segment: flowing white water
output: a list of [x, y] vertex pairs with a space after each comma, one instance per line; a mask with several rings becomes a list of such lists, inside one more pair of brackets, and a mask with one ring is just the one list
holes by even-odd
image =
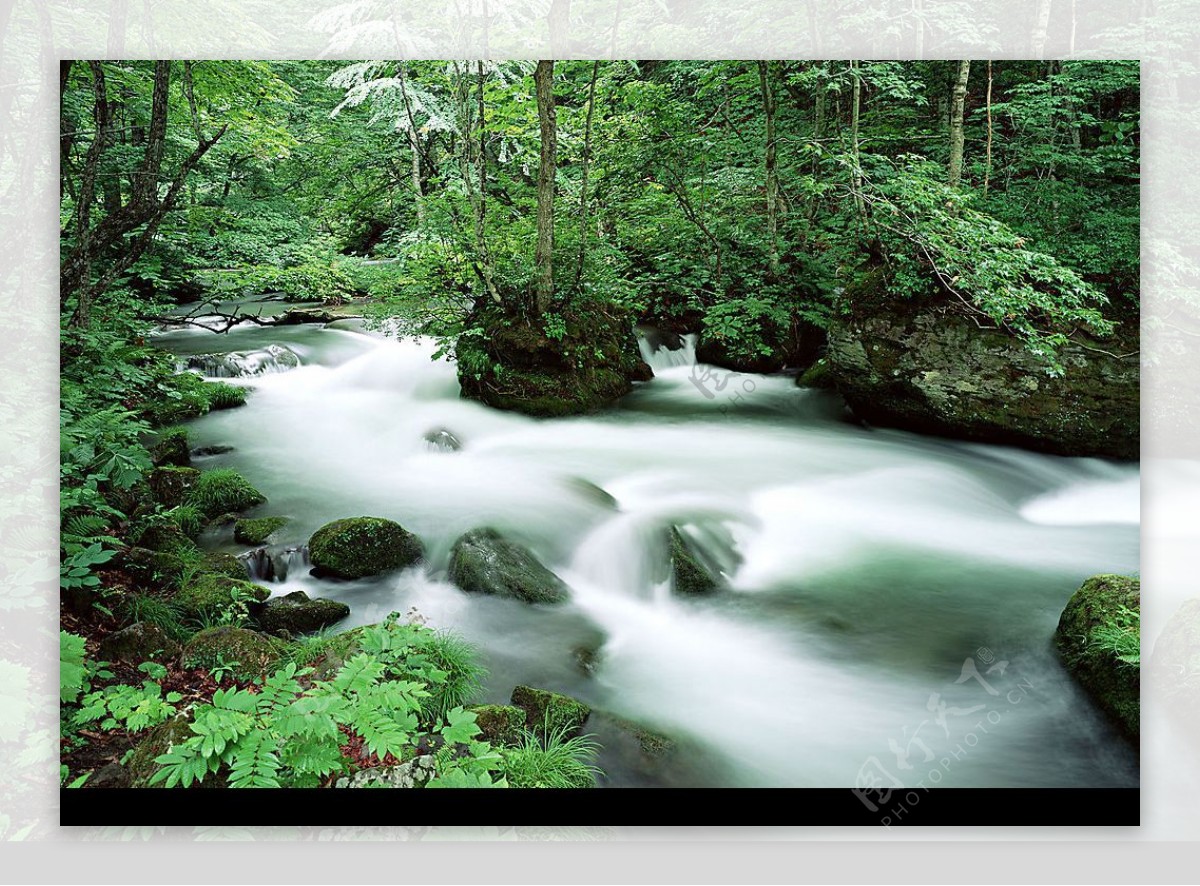
[[[348, 627], [415, 607], [434, 625], [457, 630], [479, 646], [490, 670], [488, 700], [502, 702], [518, 682], [567, 692], [680, 739], [685, 749], [649, 775], [610, 755], [601, 761], [617, 783], [837, 786], [853, 784], [861, 769], [877, 766], [913, 785], [948, 757], [939, 784], [1025, 787], [1136, 784], [1136, 759], [1057, 664], [1050, 640], [1060, 611], [1074, 589], [1091, 573], [1134, 571], [1138, 565], [1137, 467], [863, 429], [844, 421], [837, 397], [796, 388], [790, 378], [738, 374], [694, 364], [694, 340], [678, 351], [644, 349], [657, 375], [610, 412], [549, 422], [503, 413], [460, 399], [453, 365], [431, 361], [432, 345], [371, 337], [342, 327], [237, 328], [222, 340], [206, 333], [172, 332], [159, 340], [180, 354], [286, 345], [304, 364], [290, 371], [233, 380], [255, 388], [246, 407], [212, 414], [194, 423], [194, 445], [231, 444], [235, 451], [205, 461], [239, 468], [271, 500], [258, 511], [293, 518], [258, 563], [271, 563], [277, 594], [299, 589], [350, 604]], [[465, 594], [445, 580], [449, 548], [460, 533], [488, 524], [529, 545], [571, 587], [571, 602], [555, 609]], [[393, 518], [425, 540], [428, 566], [369, 581], [336, 583], [311, 578], [295, 548], [327, 520], [359, 514]], [[729, 589], [707, 599], [675, 599], [668, 593], [665, 530], [680, 524], [729, 576]], [[239, 554], [245, 551], [221, 535], [211, 541]], [[460, 448], [429, 442], [448, 431]], [[982, 677], [959, 680], [969, 659]]]

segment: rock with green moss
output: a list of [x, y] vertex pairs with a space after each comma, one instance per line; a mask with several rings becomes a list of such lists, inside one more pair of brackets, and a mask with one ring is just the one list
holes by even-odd
[[393, 521], [375, 517], [356, 517], [332, 521], [319, 529], [309, 539], [309, 554], [316, 575], [353, 579], [376, 575], [415, 564], [423, 558], [423, 546], [418, 538]]
[[1130, 613], [1140, 612], [1140, 579], [1131, 577], [1105, 574], [1089, 578], [1071, 597], [1060, 618], [1055, 635], [1055, 644], [1067, 669], [1123, 731], [1135, 741], [1139, 735], [1140, 701], [1140, 668], [1135, 664], [1121, 661], [1106, 638], [1112, 635], [1114, 628], [1120, 628]]
[[193, 636], [184, 647], [181, 658], [185, 667], [211, 670], [218, 667], [226, 667], [231, 669], [228, 673], [237, 681], [248, 681], [266, 677], [278, 668], [287, 649], [286, 644], [276, 638], [244, 628], [228, 626], [219, 626], [205, 629]]
[[156, 466], [176, 466], [189, 467], [191, 463], [187, 428], [173, 427], [162, 430], [151, 451], [152, 458]]
[[828, 361], [822, 357], [797, 376], [796, 383], [798, 387], [825, 389], [833, 387], [833, 380], [831, 376]]
[[556, 318], [556, 325], [508, 316], [491, 306], [474, 315], [471, 324], [486, 331], [484, 335], [460, 337], [457, 347], [457, 364], [462, 396], [493, 407], [541, 417], [550, 417], [590, 413], [608, 406], [632, 390], [634, 381], [648, 381], [654, 374], [640, 356], [631, 316], [611, 307], [606, 310], [573, 310]]
[[315, 632], [341, 621], [350, 614], [350, 607], [343, 603], [323, 598], [311, 599], [304, 591], [296, 591], [286, 595], [268, 599], [257, 615], [257, 620], [262, 629], [270, 633], [295, 635]]
[[155, 497], [164, 507], [171, 508], [183, 505], [201, 477], [201, 471], [190, 467], [166, 466], [153, 469], [148, 476], [148, 483]]
[[569, 597], [567, 587], [556, 575], [541, 564], [528, 549], [504, 537], [494, 529], [484, 528], [468, 532], [457, 540], [452, 548], [449, 572], [449, 579], [464, 591], [513, 598], [532, 603], [562, 603]]
[[192, 568], [193, 561], [174, 552], [162, 552], [134, 545], [122, 554], [121, 560], [126, 571], [138, 582], [153, 586], [164, 587], [177, 584], [188, 570]]
[[1062, 376], [1050, 376], [1045, 365], [1017, 337], [996, 329], [985, 329], [951, 303], [897, 298], [889, 294], [887, 276], [877, 269], [846, 290], [845, 301], [855, 307], [851, 315], [834, 317], [828, 332], [827, 358], [831, 383], [859, 418], [872, 424], [984, 442], [1016, 445], [1057, 454], [1135, 459], [1139, 457], [1140, 378], [1139, 339], [1136, 320], [1121, 323], [1111, 340], [1091, 341], [1079, 333], [1061, 349]]
[[161, 767], [155, 760], [175, 746], [181, 744], [194, 734], [190, 728], [190, 720], [186, 715], [180, 714], [150, 729], [142, 739], [138, 742], [125, 766], [130, 786], [135, 788], [162, 787], [162, 782], [151, 786], [150, 780]]
[[231, 469], [220, 469], [200, 472], [188, 490], [185, 503], [196, 508], [210, 519], [226, 513], [243, 511], [267, 501], [266, 497], [248, 482], [241, 474]]
[[106, 636], [100, 643], [97, 652], [97, 658], [102, 661], [122, 663], [135, 666], [147, 661], [166, 661], [177, 657], [181, 647], [157, 625], [138, 622]]
[[245, 518], [237, 520], [234, 525], [234, 539], [239, 543], [258, 546], [266, 543], [270, 537], [290, 521], [285, 517], [264, 517], [262, 518]]
[[525, 711], [527, 727], [539, 735], [545, 730], [563, 729], [567, 735], [578, 735], [592, 712], [590, 707], [574, 698], [550, 691], [521, 685], [514, 689], [511, 699], [513, 705]]
[[265, 602], [270, 596], [270, 591], [251, 582], [217, 573], [203, 572], [189, 578], [172, 600], [184, 616], [200, 619], [217, 615], [240, 605], [248, 608], [251, 604]]
[[210, 552], [204, 555], [200, 571], [207, 573], [225, 576], [230, 578], [242, 580], [249, 578], [249, 573], [245, 563], [236, 556], [228, 553]]
[[672, 591], [682, 596], [700, 596], [710, 594], [719, 588], [719, 582], [713, 572], [700, 558], [678, 528], [673, 526], [669, 531], [669, 548], [672, 573]]
[[214, 410], [233, 408], [244, 405], [247, 394], [246, 388], [233, 385], [223, 382], [205, 382], [205, 393], [209, 409]]
[[512, 705], [499, 705], [489, 704], [472, 706], [466, 709], [476, 714], [476, 722], [481, 731], [480, 740], [488, 741], [494, 745], [503, 745], [514, 746], [521, 743], [527, 716], [525, 709]]

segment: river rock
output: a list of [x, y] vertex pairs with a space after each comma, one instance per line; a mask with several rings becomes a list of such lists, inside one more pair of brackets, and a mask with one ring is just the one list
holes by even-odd
[[436, 429], [425, 434], [423, 439], [429, 444], [432, 449], [443, 452], [455, 452], [461, 449], [462, 445], [458, 438], [452, 433], [445, 429]]
[[180, 649], [179, 644], [173, 640], [157, 625], [139, 622], [128, 626], [109, 635], [100, 642], [97, 652], [97, 658], [102, 661], [123, 663], [135, 666], [147, 661], [167, 661], [178, 656]]
[[172, 508], [183, 504], [190, 490], [197, 482], [201, 472], [191, 467], [175, 466], [161, 466], [151, 471], [148, 477], [148, 483], [157, 500], [166, 508]]
[[482, 336], [461, 336], [456, 347], [457, 364], [462, 396], [496, 408], [542, 417], [582, 414], [605, 408], [632, 390], [634, 381], [646, 381], [654, 376], [649, 366], [641, 359], [630, 316], [614, 308], [572, 312], [561, 316], [562, 335], [550, 336], [541, 320], [530, 321], [503, 315], [490, 306], [473, 316], [471, 324], [486, 331]]
[[418, 562], [423, 556], [423, 546], [418, 538], [393, 521], [375, 517], [356, 517], [333, 521], [317, 530], [309, 540], [309, 554], [315, 575], [349, 579], [356, 579], [406, 567]]
[[[182, 743], [194, 735], [190, 728], [190, 721], [188, 715], [180, 714], [150, 729], [135, 747], [125, 766], [129, 786], [134, 788], [163, 787], [162, 781], [151, 786], [150, 781], [162, 766], [154, 761], [175, 746]], [[213, 776], [208, 775], [204, 783], [208, 782]]]
[[979, 328], [972, 319], [943, 305], [880, 297], [883, 277], [877, 271], [862, 280], [859, 288], [873, 292], [857, 315], [835, 318], [828, 332], [829, 380], [858, 417], [869, 423], [977, 441], [1016, 445], [1056, 454], [1134, 459], [1139, 458], [1139, 366], [1137, 329], [1127, 328], [1111, 342], [1072, 341], [1062, 349], [1063, 377], [1053, 378], [1017, 338], [1002, 331]]
[[160, 432], [158, 439], [151, 450], [152, 460], [156, 466], [190, 467], [190, 452], [188, 440], [188, 431], [184, 428], [169, 428]]
[[476, 714], [476, 722], [481, 732], [479, 739], [497, 745], [515, 746], [521, 743], [528, 713], [522, 708], [512, 705], [489, 705], [470, 706], [466, 709]]
[[212, 618], [233, 607], [237, 601], [248, 607], [253, 603], [262, 603], [270, 597], [270, 591], [256, 584], [217, 573], [203, 572], [190, 578], [172, 600], [185, 616], [197, 619]]
[[274, 324], [281, 326], [318, 323], [322, 324], [331, 323], [339, 318], [329, 311], [294, 308], [287, 311], [274, 320]]
[[257, 616], [258, 623], [266, 632], [275, 634], [286, 632], [291, 635], [311, 633], [332, 625], [350, 615], [350, 607], [343, 603], [323, 598], [310, 599], [304, 591], [295, 591], [284, 596], [272, 598], [266, 601]]
[[1055, 644], [1067, 669], [1127, 736], [1136, 741], [1139, 734], [1140, 700], [1140, 667], [1121, 662], [1108, 650], [1097, 644], [1097, 630], [1116, 621], [1122, 608], [1140, 611], [1140, 580], [1132, 577], [1104, 574], [1089, 578], [1072, 596], [1061, 616], [1055, 634]]
[[351, 776], [338, 778], [335, 784], [335, 788], [422, 788], [436, 775], [436, 758], [430, 754], [422, 754], [403, 764], [363, 769]]
[[552, 732], [557, 729], [563, 729], [567, 736], [578, 735], [591, 714], [590, 706], [569, 696], [520, 684], [512, 692], [511, 703], [525, 711], [527, 727], [532, 731], [540, 735], [546, 731]]
[[502, 536], [492, 528], [472, 530], [458, 539], [452, 548], [449, 575], [451, 581], [465, 591], [513, 598], [532, 603], [562, 603], [568, 598], [568, 588], [556, 575], [541, 564], [527, 548]]
[[678, 528], [673, 526], [669, 530], [669, 548], [672, 576], [672, 592], [684, 596], [700, 596], [710, 594], [719, 588], [718, 578], [708, 566], [704, 564], [694, 551], [691, 545]]
[[265, 544], [269, 537], [289, 522], [287, 517], [264, 517], [254, 519], [246, 518], [238, 519], [234, 525], [234, 538], [237, 542], [256, 546]]
[[228, 675], [239, 681], [247, 681], [266, 677], [278, 668], [287, 646], [278, 639], [248, 629], [228, 626], [220, 626], [202, 630], [191, 638], [183, 649], [182, 660], [185, 667], [210, 670], [219, 666], [233, 667]]

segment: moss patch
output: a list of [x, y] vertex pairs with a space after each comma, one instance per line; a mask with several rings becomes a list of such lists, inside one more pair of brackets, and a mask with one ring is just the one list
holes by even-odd
[[671, 527], [669, 531], [669, 546], [672, 571], [672, 590], [677, 594], [685, 596], [698, 596], [710, 594], [717, 589], [718, 583], [713, 575], [700, 561], [692, 551], [688, 543], [677, 527]]
[[243, 628], [220, 626], [199, 631], [185, 646], [181, 657], [185, 667], [211, 669], [221, 665], [232, 667], [231, 676], [241, 681], [263, 678], [277, 668], [286, 650], [286, 645], [277, 639]]
[[184, 615], [194, 618], [211, 617], [233, 606], [236, 598], [246, 602], [262, 602], [270, 598], [270, 591], [251, 582], [221, 574], [204, 572], [189, 579], [172, 601]]
[[632, 382], [649, 380], [654, 374], [641, 358], [634, 333], [632, 317], [613, 308], [602, 310], [595, 308], [572, 310], [562, 316], [563, 332], [560, 337], [549, 336], [542, 322], [507, 316], [490, 307], [472, 317], [473, 324], [484, 331], [482, 335], [461, 337], [456, 347], [459, 378], [463, 397], [478, 400], [492, 407], [542, 417], [552, 417], [588, 413], [606, 407], [633, 389]]
[[159, 436], [151, 451], [154, 463], [159, 466], [179, 466], [186, 467], [190, 466], [190, 450], [187, 429], [178, 427], [173, 427], [161, 431]]
[[266, 543], [270, 536], [289, 522], [288, 518], [282, 517], [265, 517], [253, 519], [238, 519], [234, 526], [234, 537], [237, 542], [250, 545], [261, 545]]
[[164, 507], [171, 508], [184, 504], [190, 492], [197, 483], [201, 475], [201, 471], [188, 467], [167, 466], [155, 468], [148, 476], [148, 483], [155, 497]]
[[323, 526], [312, 535], [309, 541], [310, 559], [318, 574], [350, 579], [375, 575], [414, 564], [423, 557], [423, 546], [418, 538], [393, 521], [374, 517], [358, 517], [337, 520]]
[[539, 735], [544, 730], [553, 730], [561, 727], [570, 735], [579, 734], [591, 713], [591, 708], [582, 702], [568, 696], [553, 692], [522, 685], [515, 688], [511, 697], [512, 704], [524, 710], [528, 727]]
[[1136, 578], [1107, 574], [1091, 577], [1073, 594], [1060, 618], [1055, 635], [1055, 643], [1068, 670], [1129, 737], [1137, 741], [1140, 727], [1140, 668], [1119, 662], [1111, 651], [1098, 641], [1097, 632], [1113, 625], [1120, 616], [1123, 609], [1140, 610], [1140, 581]]
[[480, 739], [499, 745], [517, 746], [522, 740], [522, 731], [526, 723], [527, 715], [524, 709], [511, 705], [477, 705], [466, 708], [476, 714], [476, 721], [481, 731]]

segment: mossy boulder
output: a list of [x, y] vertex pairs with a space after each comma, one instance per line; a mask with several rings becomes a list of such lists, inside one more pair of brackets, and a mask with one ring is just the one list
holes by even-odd
[[189, 467], [191, 463], [188, 432], [185, 428], [174, 427], [161, 431], [151, 451], [153, 461], [156, 466], [174, 466]]
[[157, 551], [139, 546], [134, 546], [125, 551], [121, 558], [123, 566], [132, 578], [143, 584], [162, 587], [177, 584], [185, 573], [191, 566], [192, 561], [176, 552]]
[[175, 596], [173, 602], [185, 616], [195, 618], [211, 617], [234, 606], [238, 600], [247, 605], [264, 602], [270, 597], [270, 590], [244, 580], [232, 578], [224, 574], [204, 572], [191, 577]]
[[556, 575], [541, 564], [527, 548], [504, 537], [494, 529], [484, 528], [471, 531], [459, 538], [452, 547], [449, 571], [449, 579], [465, 591], [513, 598], [532, 603], [561, 603], [569, 597], [567, 587]]
[[206, 573], [225, 576], [233, 579], [244, 580], [248, 578], [249, 574], [246, 564], [235, 555], [227, 553], [209, 552], [204, 555], [201, 571]]
[[821, 357], [797, 376], [796, 383], [799, 387], [823, 389], [831, 388], [833, 384], [828, 359]]
[[275, 634], [284, 633], [294, 635], [315, 632], [341, 621], [350, 614], [350, 607], [340, 602], [323, 598], [311, 599], [304, 591], [297, 591], [267, 600], [257, 615], [257, 621], [264, 631]]
[[150, 729], [135, 747], [125, 766], [130, 788], [162, 787], [162, 781], [155, 785], [150, 785], [150, 780], [161, 767], [155, 760], [158, 756], [165, 754], [173, 747], [184, 742], [194, 734], [190, 728], [190, 720], [186, 715], [180, 714]]
[[[618, 733], [627, 741], [632, 741], [643, 756], [649, 758], [660, 758], [672, 753], [678, 746], [673, 739], [644, 725], [605, 711], [596, 711], [593, 716], [591, 730], [598, 733], [610, 731]], [[609, 742], [600, 741], [606, 748]]]
[[525, 711], [527, 727], [539, 735], [545, 730], [563, 729], [567, 735], [578, 735], [592, 712], [590, 707], [574, 698], [550, 691], [522, 685], [515, 687], [511, 697], [511, 703]]
[[210, 519], [226, 513], [237, 513], [266, 502], [267, 498], [239, 473], [229, 468], [200, 472], [189, 488], [184, 503], [194, 507]]
[[234, 539], [239, 543], [258, 546], [265, 544], [272, 535], [289, 522], [287, 517], [264, 517], [262, 518], [245, 518], [237, 520], [234, 525]]
[[719, 587], [719, 583], [711, 568], [704, 563], [694, 550], [692, 546], [677, 527], [672, 526], [669, 530], [669, 549], [672, 577], [672, 592], [682, 596], [701, 596], [713, 593]]
[[421, 540], [394, 521], [375, 517], [354, 517], [334, 521], [318, 529], [309, 539], [309, 552], [314, 571], [318, 575], [350, 579], [372, 576], [413, 565], [421, 560], [424, 552]]
[[1195, 740], [1200, 739], [1200, 599], [1191, 599], [1184, 602], [1171, 617], [1156, 640], [1150, 665], [1154, 677], [1152, 685], [1161, 693], [1163, 707], [1174, 723], [1179, 725]]
[[181, 658], [185, 667], [211, 669], [220, 666], [232, 667], [230, 673], [233, 678], [240, 681], [255, 680], [269, 675], [278, 667], [287, 649], [286, 644], [275, 638], [248, 629], [229, 626], [206, 628], [193, 636], [184, 647]]
[[1049, 376], [1045, 364], [1014, 336], [997, 329], [983, 329], [950, 298], [917, 300], [890, 295], [886, 274], [876, 269], [846, 289], [845, 299], [854, 313], [834, 318], [828, 332], [827, 356], [830, 382], [859, 419], [872, 424], [983, 442], [1015, 445], [1057, 454], [1135, 459], [1139, 457], [1140, 375], [1138, 328], [1135, 323], [1122, 322], [1110, 340], [1090, 340], [1080, 331], [1061, 349], [1062, 377]]
[[1068, 670], [1127, 736], [1136, 741], [1139, 735], [1140, 711], [1140, 667], [1119, 661], [1113, 653], [1098, 642], [1098, 630], [1118, 624], [1123, 609], [1140, 611], [1140, 580], [1132, 577], [1105, 574], [1090, 577], [1071, 597], [1060, 618], [1055, 634], [1055, 644]]
[[191, 490], [199, 480], [202, 472], [190, 467], [164, 466], [153, 469], [148, 476], [148, 483], [157, 501], [167, 508], [172, 508], [184, 504]]
[[471, 318], [472, 325], [483, 330], [483, 335], [460, 337], [456, 352], [461, 395], [493, 407], [541, 417], [551, 417], [590, 413], [608, 406], [632, 390], [634, 381], [647, 381], [654, 375], [641, 356], [633, 330], [633, 317], [610, 306], [607, 310], [577, 309], [558, 316], [559, 326], [551, 329], [542, 319], [531, 320], [510, 316], [489, 305]]
[[133, 665], [137, 665], [147, 661], [166, 661], [176, 658], [180, 651], [180, 645], [173, 640], [157, 625], [138, 622], [106, 636], [100, 643], [95, 657], [102, 661], [117, 662]]
[[495, 745], [504, 745], [513, 746], [520, 743], [527, 718], [526, 710], [512, 705], [477, 705], [466, 708], [476, 714], [476, 722], [481, 731], [480, 740], [488, 741]]

